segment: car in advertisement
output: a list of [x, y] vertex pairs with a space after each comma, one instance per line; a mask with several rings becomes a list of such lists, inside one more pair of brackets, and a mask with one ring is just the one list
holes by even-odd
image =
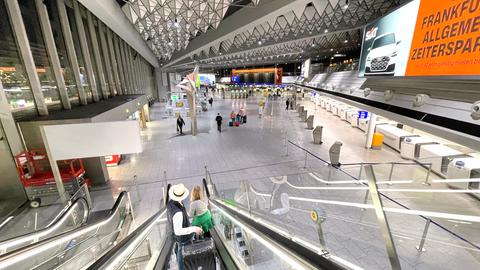
[[394, 75], [395, 71], [395, 67], [397, 59], [398, 54], [398, 50], [397, 46], [402, 42], [400, 40], [396, 40], [395, 33], [391, 32], [375, 37], [371, 47], [367, 49], [368, 53], [366, 59], [365, 69], [364, 76], [373, 75]]

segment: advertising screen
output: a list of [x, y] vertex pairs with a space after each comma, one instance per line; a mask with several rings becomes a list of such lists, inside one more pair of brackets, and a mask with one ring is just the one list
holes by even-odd
[[360, 58], [359, 73], [360, 76], [372, 76], [376, 75], [391, 76], [404, 76], [411, 43], [413, 36], [413, 30], [415, 26], [416, 16], [420, 2], [420, 0], [415, 0], [371, 24], [367, 25], [365, 29], [362, 47], [362, 53]]
[[215, 75], [213, 74], [199, 74], [200, 82], [201, 85], [214, 85], [215, 83]]
[[366, 26], [364, 34], [359, 70], [359, 76], [465, 76], [480, 75], [480, 0], [455, 0], [445, 1], [423, 0], [415, 0], [373, 23]]

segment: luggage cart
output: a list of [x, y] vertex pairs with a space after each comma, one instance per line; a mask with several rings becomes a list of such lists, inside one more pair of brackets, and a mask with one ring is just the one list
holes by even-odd
[[[21, 153], [15, 156], [15, 161], [18, 174], [23, 185], [28, 198], [30, 202], [30, 206], [34, 208], [44, 205], [52, 204], [58, 199], [58, 192], [55, 180], [50, 165], [48, 157], [45, 150], [29, 150]], [[90, 180], [85, 178], [85, 171], [82, 159], [71, 159], [69, 160], [57, 161], [58, 166], [65, 189], [70, 195], [74, 194], [85, 182], [89, 188], [91, 184]]]

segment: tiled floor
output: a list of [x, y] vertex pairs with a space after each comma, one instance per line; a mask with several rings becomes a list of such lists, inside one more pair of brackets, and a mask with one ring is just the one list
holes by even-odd
[[[161, 106], [157, 104], [151, 109], [152, 121], [142, 133], [144, 152], [127, 156], [120, 166], [109, 168], [111, 179], [110, 187], [98, 189], [92, 193], [96, 208], [110, 208], [113, 203], [113, 197], [121, 190], [130, 190], [136, 217], [135, 227], [159, 209], [164, 185], [164, 171], [169, 184], [184, 182], [190, 189], [193, 185], [201, 185], [201, 179], [205, 177], [205, 165], [212, 174], [212, 178], [220, 190], [238, 190], [240, 180], [247, 180], [260, 189], [272, 186], [265, 181], [274, 176], [291, 175], [304, 175], [292, 184], [307, 186], [321, 185], [304, 174], [314, 171], [322, 177], [327, 169], [317, 158], [309, 156], [305, 168], [305, 152], [287, 143], [287, 139], [307, 149], [321, 158], [328, 159], [328, 148], [335, 140], [342, 140], [343, 144], [340, 163], [402, 161], [398, 153], [386, 146], [381, 150], [368, 150], [363, 147], [365, 138], [364, 133], [308, 101], [302, 102], [308, 110], [315, 113], [315, 124], [324, 125], [322, 145], [314, 145], [311, 131], [306, 129], [306, 124], [299, 121], [296, 111], [285, 111], [283, 100], [268, 101], [262, 118], [258, 118], [256, 97], [245, 100], [216, 99], [212, 109], [200, 114], [198, 120], [199, 132], [198, 136], [176, 135], [175, 118], [166, 118]], [[421, 217], [389, 214], [390, 224], [395, 233], [395, 240], [405, 269], [451, 269], [452, 264], [462, 265], [462, 269], [476, 269], [480, 261], [479, 250], [459, 240], [436, 225], [431, 225], [425, 253], [417, 253], [414, 247], [419, 242], [425, 221]], [[341, 207], [327, 207], [329, 218], [325, 226], [327, 245], [336, 256], [342, 256], [368, 269], [388, 269], [389, 265], [373, 212]], [[480, 215], [480, 202], [462, 194], [436, 194], [387, 192], [389, 198], [414, 209], [451, 212], [461, 214]], [[426, 170], [417, 166], [405, 166], [395, 169], [393, 180], [415, 180], [408, 188], [426, 188], [420, 183], [425, 180]], [[442, 221], [442, 225], [479, 245], [480, 237], [478, 225], [452, 221]], [[308, 221], [307, 211], [320, 206], [293, 201], [291, 209], [298, 209], [289, 212], [289, 219]], [[247, 107], [248, 123], [239, 127], [227, 127], [228, 116], [232, 110], [238, 111], [242, 105]], [[320, 195], [333, 199], [362, 203], [365, 191], [352, 193], [324, 192]], [[379, 180], [387, 180], [390, 167], [376, 166], [376, 172]], [[224, 129], [222, 133], [217, 132], [214, 119], [218, 111], [224, 118]], [[330, 180], [347, 180], [352, 179], [346, 174], [334, 171]], [[346, 166], [345, 171], [358, 176], [359, 166]], [[397, 203], [384, 199], [385, 206], [400, 207]], [[459, 260], [452, 259], [451, 264], [443, 263], [447, 258], [455, 258], [457, 251]], [[311, 224], [306, 232], [315, 233]], [[302, 191], [302, 195], [306, 196], [311, 193]], [[406, 186], [394, 185], [390, 187], [398, 188]], [[445, 188], [435, 184], [432, 188]], [[442, 256], [443, 252], [452, 256]], [[434, 257], [439, 257], [433, 265]], [[133, 182], [134, 174], [138, 178]], [[185, 118], [188, 127], [189, 119]]]

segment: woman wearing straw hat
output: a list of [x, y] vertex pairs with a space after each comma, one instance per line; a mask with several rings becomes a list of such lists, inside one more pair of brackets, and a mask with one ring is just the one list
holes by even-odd
[[170, 199], [167, 204], [167, 215], [169, 223], [172, 227], [172, 231], [176, 242], [176, 254], [178, 266], [178, 270], [184, 270], [184, 265], [182, 251], [182, 246], [186, 244], [192, 240], [194, 234], [201, 235], [202, 233], [202, 228], [195, 226], [190, 226], [190, 224], [185, 206], [182, 202], [184, 200], [188, 197], [189, 193], [188, 189], [182, 184], [178, 184], [170, 187], [168, 194]]

